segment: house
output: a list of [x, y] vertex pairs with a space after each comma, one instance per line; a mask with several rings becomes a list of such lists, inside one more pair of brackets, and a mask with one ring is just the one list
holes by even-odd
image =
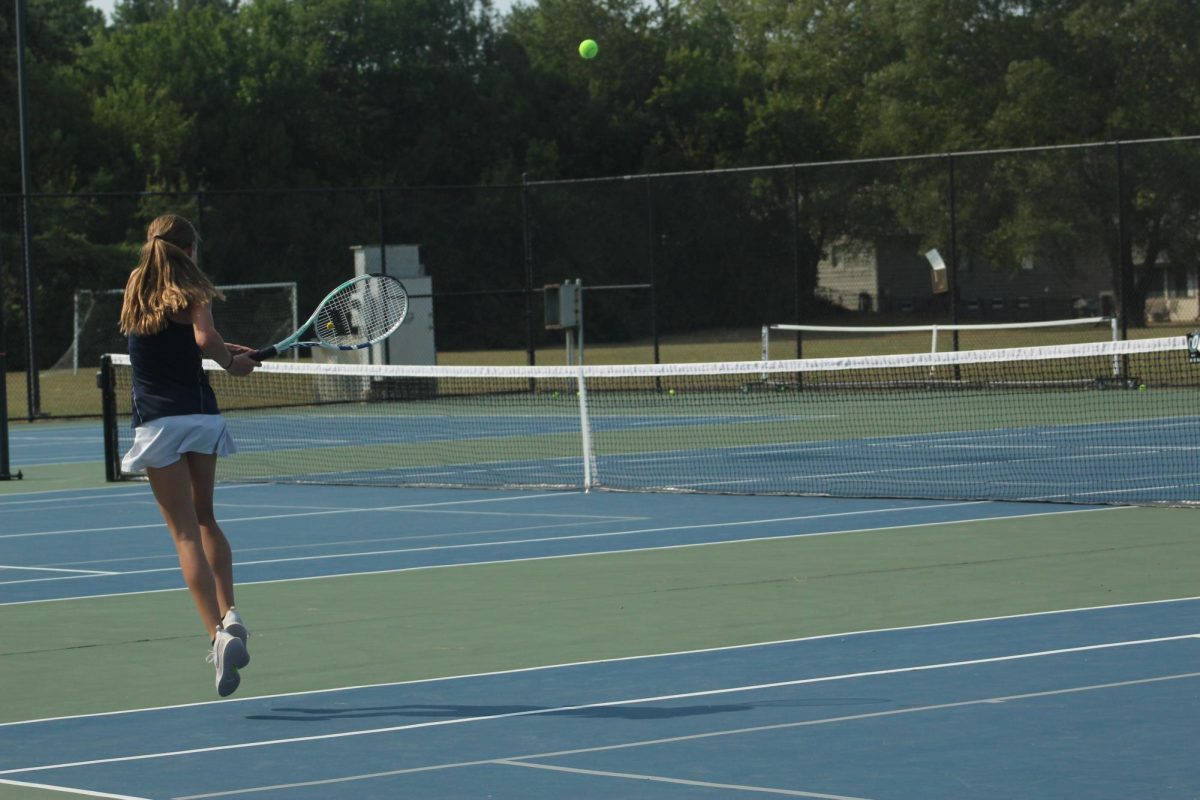
[[1146, 277], [1145, 290], [1145, 313], [1148, 322], [1190, 322], [1200, 320], [1200, 269], [1195, 265], [1175, 267], [1168, 264], [1160, 264], [1150, 270]]
[[[998, 322], [1053, 319], [1113, 314], [1116, 308], [1111, 269], [1100, 254], [1089, 268], [1063, 268], [1026, 258], [1021, 264], [997, 268], [960, 253], [958, 268], [958, 317], [966, 323], [972, 320]], [[890, 315], [935, 315], [944, 318], [948, 302], [931, 291], [929, 264], [917, 236], [893, 236], [868, 242], [843, 240], [833, 244], [818, 266], [816, 296], [835, 306], [849, 310], [878, 312]]]

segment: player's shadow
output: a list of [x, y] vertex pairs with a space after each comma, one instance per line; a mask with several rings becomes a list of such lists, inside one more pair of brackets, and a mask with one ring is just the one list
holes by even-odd
[[536, 715], [638, 720], [664, 719], [738, 712], [753, 709], [751, 704], [698, 705], [674, 707], [648, 706], [592, 706], [581, 708], [560, 708], [526, 705], [493, 705], [405, 704], [390, 706], [331, 708], [281, 707], [272, 710], [277, 713], [248, 715], [245, 719], [258, 720], [307, 722], [385, 717], [420, 718], [482, 718], [521, 715]]

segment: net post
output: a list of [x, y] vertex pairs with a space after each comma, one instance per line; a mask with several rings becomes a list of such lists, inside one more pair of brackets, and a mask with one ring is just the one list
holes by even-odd
[[579, 364], [576, 371], [579, 400], [580, 423], [581, 429], [581, 443], [583, 454], [584, 491], [588, 493], [595, 484], [596, 478], [594, 466], [593, 449], [588, 408], [585, 374], [583, 365]]
[[[764, 363], [769, 360], [769, 325], [763, 325], [761, 329], [761, 359]], [[761, 375], [761, 380], [765, 383], [768, 377], [765, 371]]]
[[[931, 353], [938, 353], [938, 325], [931, 325]], [[930, 368], [930, 378], [934, 377], [936, 373], [936, 367], [932, 366]]]
[[[1114, 342], [1119, 341], [1120, 336], [1117, 317], [1113, 317], [1109, 319], [1111, 327], [1111, 340]], [[1119, 356], [1114, 355], [1112, 361], [1114, 377], [1119, 377], [1121, 368], [1120, 360]]]
[[118, 443], [118, 427], [116, 406], [114, 373], [111, 356], [105, 353], [101, 358], [100, 370], [97, 374], [97, 383], [101, 392], [102, 414], [102, 430], [104, 446], [105, 477], [108, 482], [120, 481], [120, 457]]

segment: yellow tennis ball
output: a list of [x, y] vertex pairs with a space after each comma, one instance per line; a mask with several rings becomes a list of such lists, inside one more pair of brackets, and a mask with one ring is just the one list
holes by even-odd
[[333, 322], [331, 321], [327, 321], [325, 326], [327, 330], [332, 330], [335, 326]]
[[598, 45], [596, 41], [590, 38], [584, 40], [580, 43], [578, 48], [580, 56], [586, 59], [593, 59], [598, 53]]

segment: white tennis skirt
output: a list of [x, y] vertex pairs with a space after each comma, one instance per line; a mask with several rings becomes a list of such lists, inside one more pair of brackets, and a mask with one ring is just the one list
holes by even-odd
[[138, 472], [148, 468], [161, 468], [176, 463], [184, 453], [193, 452], [226, 456], [237, 452], [237, 448], [229, 433], [225, 420], [220, 414], [193, 414], [187, 415], [160, 417], [135, 428], [135, 438], [132, 446], [122, 459], [122, 470], [126, 472]]

